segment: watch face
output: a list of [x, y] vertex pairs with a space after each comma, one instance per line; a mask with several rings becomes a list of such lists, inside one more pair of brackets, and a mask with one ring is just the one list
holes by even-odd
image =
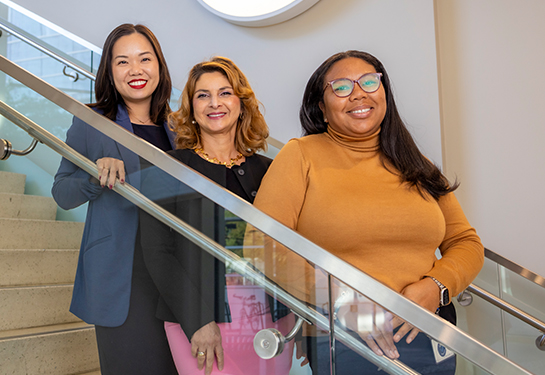
[[442, 299], [442, 304], [443, 306], [448, 304], [449, 298], [449, 292], [447, 288], [443, 289], [441, 293]]

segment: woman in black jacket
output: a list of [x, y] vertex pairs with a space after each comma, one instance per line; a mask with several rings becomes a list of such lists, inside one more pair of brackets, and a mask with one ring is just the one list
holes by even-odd
[[[222, 370], [221, 374], [287, 374], [291, 365], [291, 351], [286, 349], [284, 355], [268, 362], [265, 370], [251, 343], [256, 327], [243, 328], [249, 316], [241, 316], [240, 307], [230, 310], [228, 305], [243, 300], [242, 308], [253, 309], [260, 298], [243, 295], [239, 288], [236, 295], [226, 286], [225, 265], [180, 235], [147, 214], [143, 214], [141, 221], [142, 240], [146, 264], [161, 294], [157, 315], [163, 321], [179, 374], [202, 374], [202, 368], [206, 365], [206, 374]], [[172, 156], [249, 202], [253, 202], [262, 179], [272, 160], [255, 153], [266, 148], [268, 128], [259, 109], [259, 104], [245, 76], [231, 60], [220, 56], [192, 67], [181, 100], [181, 108], [170, 116], [172, 129], [176, 132], [177, 150], [171, 152]], [[177, 180], [152, 167], [143, 181], [143, 191], [169, 211], [218, 242], [224, 243], [224, 211]], [[294, 319], [292, 315], [287, 316], [287, 309], [270, 298], [263, 298], [259, 329], [273, 326], [286, 333]], [[231, 342], [232, 331], [239, 332], [237, 340], [248, 334], [243, 344]], [[268, 308], [273, 314], [262, 314]]]

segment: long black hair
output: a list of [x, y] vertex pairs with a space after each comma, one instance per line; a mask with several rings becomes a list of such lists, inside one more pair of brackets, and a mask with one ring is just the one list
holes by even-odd
[[167, 120], [167, 116], [171, 113], [169, 102], [172, 88], [172, 84], [168, 68], [158, 40], [148, 27], [139, 24], [135, 25], [127, 23], [115, 28], [108, 36], [104, 44], [103, 51], [96, 78], [95, 89], [96, 103], [89, 105], [92, 107], [96, 107], [102, 110], [104, 115], [113, 121], [116, 119], [118, 104], [126, 105], [121, 96], [117, 91], [115, 87], [112, 72], [112, 53], [114, 45], [121, 37], [138, 33], [144, 36], [151, 44], [158, 59], [159, 67], [159, 83], [153, 94], [150, 109], [150, 119], [155, 123], [161, 123]]
[[311, 76], [306, 86], [299, 115], [304, 135], [317, 134], [326, 132], [328, 125], [324, 121], [324, 116], [319, 106], [323, 101], [325, 86], [325, 76], [336, 62], [348, 58], [358, 58], [373, 66], [377, 73], [382, 73], [381, 82], [385, 91], [387, 107], [384, 119], [381, 124], [381, 131], [379, 135], [379, 144], [381, 155], [398, 170], [401, 175], [402, 180], [419, 189], [423, 189], [436, 200], [450, 192], [454, 191], [458, 186], [457, 181], [451, 186], [438, 167], [423, 156], [399, 114], [394, 99], [388, 74], [380, 61], [369, 53], [353, 50], [334, 54], [321, 64]]

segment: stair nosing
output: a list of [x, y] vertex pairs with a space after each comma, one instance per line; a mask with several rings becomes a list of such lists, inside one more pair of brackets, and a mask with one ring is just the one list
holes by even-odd
[[[30, 337], [44, 336], [67, 332], [81, 331], [90, 329], [94, 329], [94, 325], [86, 323], [82, 321], [81, 322], [69, 323], [58, 324], [49, 326], [43, 326], [28, 328], [19, 329], [0, 332], [0, 341], [6, 341], [16, 339], [22, 339]], [[39, 329], [43, 329], [43, 331], [35, 332]], [[21, 332], [21, 334], [16, 334], [17, 332]]]
[[14, 285], [0, 286], [0, 291], [4, 290], [23, 289], [45, 289], [49, 288], [68, 287], [73, 287], [73, 283], [63, 283], [61, 284], [51, 284], [29, 285]]
[[47, 222], [66, 223], [71, 223], [84, 224], [83, 222], [73, 221], [63, 221], [51, 219], [34, 219], [18, 218], [0, 217], [0, 220], [20, 221], [30, 221]]

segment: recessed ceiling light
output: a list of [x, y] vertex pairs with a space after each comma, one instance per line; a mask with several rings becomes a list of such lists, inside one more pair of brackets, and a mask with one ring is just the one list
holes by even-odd
[[257, 27], [262, 26], [268, 26], [286, 21], [304, 12], [320, 0], [196, 0], [208, 10], [214, 14], [234, 24]]

